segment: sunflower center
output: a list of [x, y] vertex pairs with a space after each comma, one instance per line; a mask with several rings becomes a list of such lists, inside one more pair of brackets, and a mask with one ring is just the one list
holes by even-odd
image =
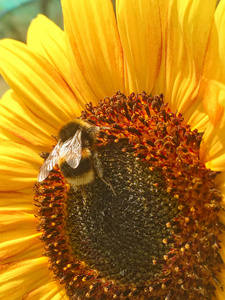
[[[93, 269], [98, 270], [100, 276], [122, 283], [139, 283], [151, 279], [156, 275], [161, 276], [163, 262], [155, 265], [154, 261], [163, 261], [163, 257], [169, 250], [169, 244], [164, 244], [162, 239], [172, 239], [170, 229], [165, 225], [174, 219], [178, 211], [176, 201], [163, 187], [165, 183], [160, 173], [150, 170], [148, 165], [134, 158], [133, 154], [129, 152], [122, 152], [125, 143], [111, 143], [104, 147], [99, 147], [98, 153], [104, 172], [115, 191], [115, 195], [107, 184], [96, 176], [96, 180], [84, 186], [86, 197], [85, 201], [81, 192], [71, 189], [68, 197], [67, 205], [66, 229], [71, 244], [74, 256], [84, 261]], [[128, 150], [130, 145], [126, 145]]]
[[[44, 181], [36, 185], [35, 203], [40, 208], [37, 215], [40, 221], [39, 228], [43, 233], [42, 239], [46, 244], [46, 254], [50, 259], [51, 268], [59, 279], [65, 286], [70, 299], [151, 299], [156, 300], [210, 299], [214, 293], [216, 284], [220, 285], [217, 274], [223, 262], [219, 253], [220, 243], [219, 235], [225, 230], [219, 219], [221, 195], [214, 185], [215, 172], [206, 169], [199, 159], [199, 150], [202, 134], [183, 123], [183, 115], [173, 113], [164, 102], [162, 95], [152, 97], [143, 93], [139, 95], [132, 94], [126, 98], [122, 93], [118, 93], [111, 98], [106, 98], [95, 107], [90, 102], [74, 127], [84, 139], [80, 141], [83, 147], [80, 164], [73, 169], [66, 160], [55, 167]], [[89, 124], [84, 126], [82, 119]]]

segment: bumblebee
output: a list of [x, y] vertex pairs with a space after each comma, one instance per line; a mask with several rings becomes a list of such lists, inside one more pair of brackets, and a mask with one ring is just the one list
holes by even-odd
[[37, 179], [40, 182], [46, 179], [50, 172], [57, 163], [68, 183], [74, 187], [83, 186], [94, 180], [95, 174], [100, 177], [102, 181], [109, 185], [113, 192], [115, 195], [115, 193], [111, 185], [103, 176], [103, 171], [101, 167], [101, 164], [98, 158], [96, 146], [96, 134], [100, 131], [101, 127], [93, 126], [82, 120], [76, 119], [63, 126], [59, 132], [59, 139], [53, 150], [49, 155], [40, 169]]

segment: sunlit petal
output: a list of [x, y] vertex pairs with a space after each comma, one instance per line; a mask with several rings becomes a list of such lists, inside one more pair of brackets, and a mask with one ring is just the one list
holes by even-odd
[[71, 71], [74, 79], [74, 83], [77, 89], [77, 94], [80, 101], [87, 102], [91, 100], [95, 102], [113, 93], [118, 90], [124, 90], [124, 62], [122, 49], [112, 4], [110, 0], [99, 0], [97, 6], [95, 1], [86, 0], [73, 2], [73, 0], [62, 0], [62, 6], [64, 15], [65, 31], [68, 36], [69, 41], [68, 46], [68, 50], [71, 66]]
[[42, 257], [42, 258], [31, 259], [25, 260], [21, 262], [17, 262], [16, 264], [10, 264], [5, 267], [5, 272], [0, 275], [1, 286], [0, 287], [0, 298], [4, 299], [6, 295], [10, 299], [22, 299], [26, 296], [28, 291], [32, 292], [33, 290], [42, 286], [51, 281], [51, 275], [47, 267], [48, 263], [47, 258]]
[[0, 187], [1, 191], [10, 191], [8, 192], [17, 191], [32, 186], [37, 175], [38, 171], [38, 164], [40, 167], [42, 160], [38, 155], [38, 151], [24, 145], [12, 142], [10, 143], [4, 142], [0, 146], [0, 157], [1, 161], [0, 172]]
[[64, 31], [62, 30], [53, 22], [43, 15], [38, 15], [38, 17], [33, 20], [29, 28], [27, 36], [27, 45], [33, 49], [36, 52], [40, 54], [45, 58], [55, 67], [57, 71], [63, 78], [73, 92], [75, 92], [74, 85], [71, 74], [70, 69], [70, 64], [69, 59], [67, 55], [67, 49], [65, 41], [66, 37]]
[[[187, 114], [191, 115], [188, 109], [192, 110], [192, 106], [194, 102], [199, 101], [198, 97], [204, 60], [213, 21], [213, 17], [216, 5], [216, 1], [206, 1], [202, 0], [192, 1], [173, 0], [168, 2], [168, 11], [166, 17], [166, 22], [162, 22], [165, 27], [163, 27], [163, 53], [162, 62], [158, 78], [153, 92], [162, 92], [173, 110], [177, 110], [184, 113], [184, 117]], [[188, 118], [186, 120], [188, 123]]]
[[202, 159], [208, 168], [217, 171], [225, 171], [225, 137], [224, 133], [225, 127], [225, 116], [224, 112], [225, 100], [225, 85], [215, 81], [209, 81], [205, 90], [204, 101], [204, 106], [208, 114], [210, 121], [206, 130], [204, 134], [200, 154]]
[[159, 5], [158, 1], [154, 1], [118, 0], [116, 4], [117, 15], [119, 32], [120, 34], [125, 55], [125, 61], [127, 65], [129, 77], [126, 83], [126, 91], [128, 94], [132, 92], [140, 92], [144, 91], [150, 93], [154, 85], [160, 66], [162, 41], [161, 40], [161, 24], [159, 10]]
[[26, 45], [16, 41], [10, 40], [4, 40], [0, 42], [0, 68], [2, 75], [18, 96], [23, 98], [25, 103], [32, 111], [37, 112], [41, 110], [41, 118], [46, 120], [52, 127], [58, 128], [71, 119], [75, 118], [79, 112], [78, 105], [73, 93], [67, 84], [53, 66], [45, 59], [39, 55], [32, 53]]

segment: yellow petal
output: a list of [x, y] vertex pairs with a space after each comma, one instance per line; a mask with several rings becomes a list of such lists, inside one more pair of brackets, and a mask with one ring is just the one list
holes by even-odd
[[217, 171], [225, 171], [225, 133], [225, 116], [224, 112], [225, 102], [224, 103], [225, 95], [225, 85], [222, 84], [215, 81], [209, 81], [205, 91], [204, 100], [204, 105], [209, 117], [210, 121], [206, 130], [204, 134], [200, 149], [200, 156], [201, 160], [205, 163], [206, 167], [212, 170]]
[[204, 106], [202, 101], [195, 101], [190, 108], [186, 111], [184, 121], [190, 125], [192, 130], [197, 129], [201, 132], [204, 132], [208, 124], [209, 118], [205, 111]]
[[61, 286], [55, 282], [51, 282], [47, 284], [40, 287], [41, 288], [36, 289], [28, 294], [26, 298], [26, 299], [35, 300], [64, 300], [69, 299], [65, 291], [64, 286], [61, 285]]
[[33, 259], [18, 262], [14, 264], [5, 265], [5, 270], [3, 267], [3, 271], [0, 275], [0, 283], [1, 281], [0, 290], [0, 299], [23, 299], [27, 294], [35, 289], [52, 281], [51, 274], [48, 268], [48, 259], [43, 257], [39, 258]]
[[95, 102], [107, 96], [113, 95], [118, 90], [124, 91], [124, 67], [123, 54], [112, 4], [110, 0], [101, 0], [97, 1], [91, 0], [76, 1], [70, 0], [63, 0], [62, 4], [65, 26], [65, 31], [69, 39], [68, 48], [70, 55], [71, 70], [79, 99], [85, 103], [90, 101]]
[[38, 236], [41, 234], [35, 234], [37, 235], [28, 236], [16, 239], [12, 239], [8, 241], [0, 243], [0, 261], [4, 260], [4, 264], [9, 263], [23, 259], [29, 259], [34, 258], [41, 257], [44, 251], [43, 244], [38, 240]]
[[34, 150], [30, 147], [24, 146], [24, 145], [11, 142], [2, 142], [0, 146], [0, 159], [1, 163], [0, 168], [0, 191], [17, 191], [29, 187], [33, 186], [35, 180], [36, 180], [39, 168], [43, 162], [43, 159], [39, 157], [38, 153], [39, 151]]
[[219, 56], [221, 60], [222, 66], [221, 70], [222, 68], [221, 81], [222, 79], [224, 83], [225, 81], [225, 42], [224, 38], [225, 34], [225, 1], [220, 1], [216, 10], [215, 17], [215, 22], [218, 34], [219, 40], [219, 47], [218, 45], [219, 52]]
[[1, 130], [7, 137], [7, 133], [12, 134], [11, 139], [15, 140], [28, 146], [31, 144], [36, 147], [40, 149], [40, 152], [44, 150], [49, 150], [51, 146], [55, 142], [51, 135], [57, 135], [58, 131], [41, 118], [41, 113], [39, 117], [36, 112], [27, 107], [26, 102], [22, 98], [17, 96], [11, 89], [5, 93], [0, 102], [0, 118]]
[[35, 225], [36, 227], [37, 221], [33, 214], [29, 214], [21, 212], [12, 212], [10, 213], [5, 213], [0, 215], [0, 220], [1, 228], [0, 226], [1, 242], [3, 242], [10, 241], [12, 238], [17, 239], [36, 234], [36, 230]]
[[[195, 101], [202, 101], [198, 97], [201, 77], [209, 36], [213, 21], [213, 17], [216, 5], [216, 0], [211, 1], [199, 0], [194, 1], [190, 0], [185, 1], [181, 0], [173, 0], [166, 4], [168, 10], [165, 24], [165, 28], [162, 28], [163, 32], [163, 50], [162, 63], [155, 87], [154, 88], [154, 93], [163, 93], [165, 97], [165, 101], [168, 101], [170, 106], [173, 111], [177, 110], [184, 113], [184, 117]], [[188, 117], [185, 122], [189, 122]]]
[[[220, 34], [218, 31], [215, 21], [215, 15], [214, 18], [212, 25], [211, 31], [209, 37], [205, 59], [203, 68], [202, 77], [208, 79], [217, 80], [221, 79], [222, 65], [221, 59], [219, 53], [219, 42]], [[203, 84], [202, 88], [204, 91], [204, 84], [205, 82], [203, 80]]]
[[25, 105], [41, 119], [58, 130], [62, 125], [75, 118], [79, 114], [80, 110], [78, 109], [77, 102], [72, 91], [57, 71], [49, 62], [38, 54], [30, 51], [29, 47], [19, 42], [11, 40], [2, 40], [0, 43], [0, 71], [5, 79], [17, 95], [23, 99]]
[[0, 212], [18, 211], [22, 210], [21, 211], [29, 213], [33, 213], [37, 210], [33, 204], [33, 198], [34, 194], [33, 187], [29, 187], [31, 188], [21, 190], [18, 192], [5, 192], [1, 191], [0, 196], [0, 201], [1, 205], [0, 208]]
[[[223, 199], [221, 203], [225, 208], [225, 172], [222, 172], [216, 176], [215, 181], [215, 185], [218, 190], [219, 188], [219, 190], [222, 194]], [[225, 224], [225, 214], [224, 216], [224, 220], [223, 220], [224, 222], [223, 223]]]
[[140, 92], [144, 91], [150, 93], [154, 84], [160, 67], [161, 51], [161, 30], [159, 9], [159, 5], [158, 1], [152, 0], [136, 1], [138, 0], [118, 0], [116, 3], [116, 7], [119, 32], [120, 34], [129, 76], [126, 90], [128, 93], [135, 92]]
[[27, 36], [27, 44], [32, 50], [37, 52], [46, 58], [55, 68], [69, 86], [73, 92], [75, 92], [74, 88], [74, 84], [72, 78], [70, 70], [69, 58], [67, 52], [65, 33], [53, 22], [43, 15], [38, 15], [38, 17], [33, 20], [29, 28]]

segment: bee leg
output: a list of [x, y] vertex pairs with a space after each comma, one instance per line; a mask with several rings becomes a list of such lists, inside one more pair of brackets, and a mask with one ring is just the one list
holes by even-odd
[[105, 184], [109, 186], [112, 191], [115, 197], [116, 195], [115, 191], [114, 189], [110, 182], [106, 179], [104, 178], [103, 173], [103, 172], [100, 160], [99, 161], [97, 152], [94, 152], [93, 155], [94, 164], [96, 172], [98, 176]]
[[87, 195], [84, 188], [84, 184], [83, 186], [82, 184], [81, 193], [84, 199], [87, 199]]
[[106, 181], [108, 180], [104, 178], [103, 175], [101, 176], [99, 176], [102, 181], [107, 185], [109, 186], [112, 191], [114, 195], [115, 197], [116, 195], [115, 191], [113, 187], [109, 181]]

